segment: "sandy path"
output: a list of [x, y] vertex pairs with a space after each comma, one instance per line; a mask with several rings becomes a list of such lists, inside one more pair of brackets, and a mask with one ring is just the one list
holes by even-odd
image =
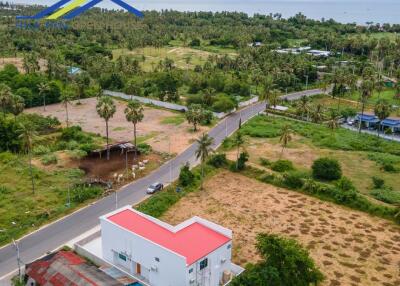
[[200, 216], [220, 224], [233, 230], [234, 234], [234, 242], [233, 253], [235, 262], [244, 265], [248, 262], [256, 262], [259, 257], [254, 246], [256, 235], [261, 232], [271, 232], [294, 238], [309, 249], [312, 256], [326, 277], [324, 285], [363, 286], [381, 285], [392, 286], [400, 286], [400, 228], [392, 223], [384, 220], [372, 217], [364, 213], [354, 211], [304, 195], [282, 189], [253, 180], [238, 174], [223, 171], [206, 182], [204, 191], [191, 194], [184, 198], [166, 213], [162, 219], [174, 224], [196, 215]]
[[[196, 133], [189, 131], [192, 127], [186, 122], [179, 125], [166, 124], [162, 124], [163, 119], [176, 116], [177, 114], [169, 111], [153, 108], [145, 107], [144, 116], [144, 120], [137, 125], [137, 137], [143, 137], [157, 152], [169, 152], [169, 145], [171, 145], [171, 153], [179, 154], [183, 151], [199, 136], [209, 128], [203, 127]], [[105, 125], [104, 120], [99, 117], [96, 111], [96, 98], [81, 99], [81, 105], [77, 105], [76, 102], [69, 106], [69, 119], [72, 125], [80, 125], [83, 130], [104, 136], [106, 135]], [[117, 111], [109, 123], [109, 136], [115, 141], [133, 141], [133, 125], [125, 120], [124, 110], [127, 103], [120, 101], [115, 101], [117, 107]], [[60, 103], [47, 106], [45, 113], [42, 107], [38, 107], [27, 109], [26, 112], [31, 113], [38, 113], [47, 116], [49, 115], [57, 117], [63, 124], [66, 120], [65, 109]], [[171, 139], [171, 144], [168, 143]]]

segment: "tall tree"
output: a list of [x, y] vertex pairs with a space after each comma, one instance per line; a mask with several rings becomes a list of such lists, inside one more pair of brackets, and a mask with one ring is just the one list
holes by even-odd
[[214, 141], [212, 137], [211, 137], [207, 134], [203, 133], [203, 134], [200, 138], [196, 140], [198, 147], [195, 153], [196, 157], [196, 158], [201, 160], [201, 189], [203, 189], [204, 173], [204, 165], [207, 159], [212, 151], [212, 145]]
[[32, 156], [33, 142], [37, 135], [37, 134], [32, 127], [27, 124], [23, 125], [21, 125], [20, 128], [19, 132], [20, 132], [19, 138], [21, 139], [23, 147], [25, 151], [28, 155], [29, 161], [29, 165], [30, 175], [31, 181], [32, 193], [35, 194], [35, 184], [33, 172], [32, 160]]
[[68, 106], [74, 98], [75, 97], [75, 93], [74, 92], [71, 88], [67, 87], [62, 90], [60, 98], [61, 103], [63, 104], [66, 112], [66, 124], [68, 128], [69, 126], [69, 113]]
[[25, 103], [24, 98], [18, 95], [14, 95], [14, 94], [11, 96], [10, 111], [15, 117], [15, 119], [21, 113], [22, 113], [25, 107]]
[[107, 159], [108, 161], [110, 156], [109, 141], [109, 127], [108, 125], [109, 121], [114, 115], [116, 111], [116, 107], [114, 102], [111, 97], [105, 96], [103, 96], [99, 98], [96, 106], [96, 110], [99, 116], [105, 120], [106, 126], [106, 130], [107, 150]]
[[136, 128], [137, 124], [143, 120], [144, 116], [144, 109], [142, 105], [139, 101], [135, 100], [130, 100], [132, 101], [129, 101], [127, 106], [124, 111], [127, 121], [133, 123], [134, 127], [134, 143], [136, 147], [137, 145], [137, 141]]
[[323, 121], [324, 117], [324, 108], [322, 104], [316, 104], [311, 110], [311, 118], [314, 123], [321, 123]]
[[78, 103], [80, 103], [80, 99], [84, 97], [85, 95], [85, 89], [89, 86], [90, 82], [90, 78], [88, 74], [85, 72], [81, 72], [80, 74], [76, 75], [75, 80], [77, 87]]
[[374, 108], [374, 112], [377, 117], [378, 117], [380, 121], [378, 126], [378, 137], [380, 136], [381, 126], [382, 121], [389, 117], [392, 110], [391, 106], [386, 100], [382, 99], [380, 99], [376, 104]]
[[48, 83], [47, 83], [41, 82], [43, 83], [39, 83], [38, 88], [40, 97], [41, 95], [43, 99], [43, 110], [46, 111], [46, 96], [49, 91], [50, 91], [50, 87]]
[[303, 116], [307, 115], [307, 120], [309, 119], [310, 107], [310, 101], [308, 97], [303, 95], [297, 103], [296, 110], [297, 114], [300, 114], [302, 119], [304, 120], [306, 118]]
[[5, 84], [4, 83], [0, 83], [0, 106], [1, 112], [5, 113], [3, 114], [5, 117], [5, 114], [10, 105], [11, 101], [12, 95], [11, 89]]
[[284, 150], [292, 140], [292, 131], [289, 125], [284, 125], [281, 130], [280, 142], [282, 146], [281, 155], [280, 153], [280, 157], [281, 159], [284, 151]]
[[185, 114], [187, 119], [188, 123], [193, 124], [194, 129], [195, 133], [197, 130], [197, 126], [204, 118], [204, 112], [205, 112], [202, 106], [198, 104], [191, 104]]
[[[360, 96], [360, 100], [362, 105], [361, 116], [363, 118], [365, 110], [365, 107], [369, 98], [372, 96], [372, 93], [374, 89], [374, 83], [372, 80], [368, 79], [367, 79], [363, 81], [360, 88], [361, 93]], [[362, 124], [362, 120], [359, 120], [359, 133], [361, 133]]]
[[331, 129], [333, 135], [335, 129], [339, 128], [339, 121], [340, 117], [336, 111], [335, 110], [330, 110], [329, 115], [329, 116], [327, 124], [328, 128]]
[[236, 169], [238, 169], [239, 157], [240, 153], [240, 149], [243, 145], [245, 142], [244, 138], [241, 132], [237, 132], [233, 139], [233, 143], [236, 148], [237, 148]]

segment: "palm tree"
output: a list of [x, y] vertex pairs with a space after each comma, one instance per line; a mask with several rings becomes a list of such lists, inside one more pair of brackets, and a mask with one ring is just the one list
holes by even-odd
[[12, 93], [10, 88], [6, 85], [2, 83], [0, 85], [0, 108], [3, 113], [4, 116], [11, 102]]
[[201, 189], [203, 189], [204, 171], [204, 164], [212, 150], [212, 148], [211, 147], [214, 141], [212, 137], [211, 137], [207, 134], [203, 133], [203, 135], [198, 139], [196, 141], [198, 145], [198, 149], [196, 151], [195, 156], [196, 154], [196, 159], [200, 159], [201, 161]]
[[378, 130], [378, 137], [380, 136], [381, 124], [382, 121], [389, 117], [392, 110], [391, 106], [390, 105], [386, 100], [382, 100], [382, 99], [378, 101], [374, 108], [374, 112], [375, 114], [379, 119], [380, 120]]
[[233, 139], [233, 143], [237, 148], [237, 155], [236, 164], [236, 168], [238, 168], [238, 162], [240, 153], [240, 149], [245, 142], [245, 141], [241, 132], [237, 132], [234, 138]]
[[[270, 95], [274, 87], [274, 82], [272, 77], [270, 76], [268, 76], [264, 79], [263, 84], [263, 91], [260, 96], [259, 99], [263, 101], [268, 101], [268, 100], [270, 97]], [[268, 102], [267, 105], [268, 107]]]
[[290, 141], [291, 143], [292, 139], [292, 131], [289, 125], [284, 125], [281, 130], [280, 142], [282, 145], [282, 150], [280, 155], [280, 159], [281, 159], [285, 148], [286, 148]]
[[214, 96], [216, 91], [214, 88], [206, 88], [203, 93], [204, 93], [204, 104], [207, 106], [211, 106], [213, 99]]
[[43, 83], [39, 83], [38, 87], [39, 93], [39, 95], [43, 97], [43, 110], [46, 111], [46, 93], [50, 91], [50, 87], [48, 83], [45, 83], [41, 82]]
[[66, 124], [68, 128], [69, 126], [69, 119], [68, 104], [74, 99], [75, 95], [72, 89], [68, 88], [64, 88], [66, 89], [62, 90], [60, 98], [61, 103], [64, 105], [66, 112]]
[[334, 129], [335, 131], [338, 127], [339, 129], [339, 121], [340, 117], [335, 110], [331, 110], [329, 114], [328, 123], [327, 121], [328, 128], [330, 128], [333, 135]]
[[307, 96], [302, 96], [298, 102], [297, 105], [297, 113], [302, 115], [301, 116], [301, 117], [304, 121], [304, 115], [307, 114], [307, 122], [308, 120], [310, 110], [309, 99]]
[[25, 107], [25, 102], [23, 97], [16, 95], [12, 95], [11, 98], [10, 108], [10, 112], [14, 115], [16, 121], [16, 117], [21, 113], [22, 113]]
[[[367, 101], [371, 96], [374, 89], [374, 83], [372, 80], [368, 79], [367, 79], [363, 81], [360, 88], [361, 92], [361, 96], [360, 97], [362, 105], [361, 116], [362, 119], [365, 111], [365, 106], [367, 102]], [[359, 123], [359, 133], [361, 133], [362, 121], [360, 118]]]
[[137, 123], [141, 122], [144, 118], [144, 114], [143, 113], [144, 109], [142, 105], [139, 101], [135, 100], [131, 100], [128, 104], [124, 111], [127, 121], [133, 123], [134, 127], [134, 141], [135, 147], [137, 144], [136, 127]]
[[116, 107], [111, 97], [103, 96], [98, 99], [98, 101], [96, 107], [97, 112], [99, 116], [105, 120], [106, 125], [107, 155], [107, 160], [109, 160], [110, 151], [109, 148], [109, 134], [108, 123], [110, 118], [112, 118], [116, 111]]
[[35, 185], [33, 173], [32, 161], [32, 157], [31, 152], [33, 148], [33, 142], [37, 134], [34, 129], [27, 125], [21, 125], [20, 133], [19, 138], [21, 139], [25, 152], [27, 152], [29, 160], [30, 175], [31, 179], [32, 193], [35, 194]]
[[324, 113], [324, 108], [322, 104], [318, 104], [312, 108], [311, 115], [312, 121], [315, 123], [319, 123], [323, 121]]

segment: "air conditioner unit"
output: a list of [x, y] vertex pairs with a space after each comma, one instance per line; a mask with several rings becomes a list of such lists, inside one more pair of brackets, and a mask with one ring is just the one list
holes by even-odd
[[225, 263], [227, 259], [225, 258], [221, 258], [221, 264]]
[[192, 284], [195, 282], [195, 279], [190, 279], [189, 283]]

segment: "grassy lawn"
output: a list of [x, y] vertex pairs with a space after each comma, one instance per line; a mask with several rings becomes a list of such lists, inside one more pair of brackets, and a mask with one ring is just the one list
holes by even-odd
[[[384, 171], [383, 166], [387, 163], [393, 165], [395, 169], [400, 170], [400, 144], [383, 140], [376, 137], [357, 133], [343, 129], [339, 129], [334, 133], [324, 126], [308, 123], [298, 122], [287, 119], [260, 116], [251, 120], [242, 127], [242, 132], [250, 136], [246, 149], [250, 155], [250, 161], [254, 164], [260, 165], [260, 158], [265, 158], [271, 161], [275, 161], [279, 159], [282, 148], [279, 141], [280, 131], [284, 124], [289, 124], [294, 133], [292, 141], [284, 152], [282, 158], [287, 159], [293, 162], [297, 169], [309, 171], [314, 160], [320, 157], [329, 157], [336, 158], [341, 164], [345, 176], [351, 179], [356, 188], [363, 194], [370, 195], [373, 188], [372, 177], [375, 176], [384, 179], [386, 186], [391, 188], [395, 192], [400, 194], [400, 178], [399, 173]], [[231, 159], [236, 155], [232, 150]]]
[[0, 245], [10, 241], [13, 238], [17, 238], [28, 232], [33, 230], [46, 223], [73, 211], [81, 205], [71, 200], [71, 207], [67, 208], [68, 196], [68, 188], [79, 182], [83, 177], [83, 172], [77, 169], [69, 169], [63, 168], [55, 170], [44, 170], [34, 167], [34, 174], [36, 191], [34, 195], [32, 192], [28, 161], [26, 156], [7, 153], [0, 153], [0, 160]]
[[[395, 98], [396, 93], [395, 89], [386, 89], [380, 93], [379, 94], [376, 90], [373, 94], [372, 97], [368, 99], [368, 104], [372, 106], [376, 104], [376, 103], [379, 99], [383, 99], [387, 100], [390, 104], [399, 106], [400, 104], [400, 100]], [[351, 94], [346, 94], [345, 98], [350, 100], [357, 101], [359, 100], [360, 96], [359, 92], [355, 92]]]
[[[141, 61], [142, 68], [146, 71], [150, 71], [159, 64], [160, 61], [168, 58], [174, 61], [175, 65], [179, 68], [184, 69], [193, 69], [197, 65], [203, 65], [206, 61], [209, 56], [214, 53], [186, 47], [173, 46], [171, 47], [164, 47], [160, 48], [148, 47], [135, 49], [131, 51], [127, 49], [117, 49], [113, 50], [113, 58], [116, 59], [122, 55], [135, 57]], [[189, 59], [189, 63], [187, 63], [187, 59]], [[144, 55], [144, 61], [142, 60]]]
[[186, 119], [184, 115], [182, 114], [177, 114], [179, 115], [164, 118], [161, 122], [161, 124], [170, 125], [176, 125], [176, 126], [180, 125], [185, 122]]

